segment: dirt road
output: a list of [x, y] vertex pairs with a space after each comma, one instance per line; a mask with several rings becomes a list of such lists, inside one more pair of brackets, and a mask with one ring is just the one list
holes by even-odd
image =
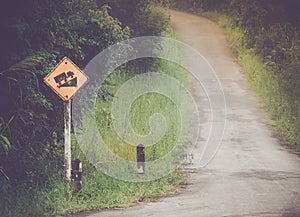
[[[227, 106], [227, 124], [222, 145], [219, 151], [211, 163], [204, 168], [200, 168], [196, 163], [199, 156], [200, 146], [194, 150], [194, 163], [189, 167], [192, 172], [190, 184], [185, 191], [177, 196], [161, 199], [157, 202], [144, 204], [126, 209], [121, 209], [88, 214], [84, 216], [97, 217], [120, 216], [124, 217], [139, 216], [186, 217], [195, 217], [202, 216], [206, 217], [231, 216], [300, 216], [300, 158], [281, 146], [276, 138], [271, 122], [265, 113], [257, 97], [253, 92], [230, 50], [224, 35], [216, 24], [206, 19], [185, 13], [172, 11], [171, 14], [172, 22], [179, 39], [196, 49], [209, 61], [216, 71], [224, 90]], [[198, 97], [197, 103], [201, 104], [202, 91], [197, 82], [190, 78], [191, 87], [196, 98]], [[205, 134], [205, 117], [202, 121], [201, 131]], [[185, 59], [190, 58], [185, 53]]]

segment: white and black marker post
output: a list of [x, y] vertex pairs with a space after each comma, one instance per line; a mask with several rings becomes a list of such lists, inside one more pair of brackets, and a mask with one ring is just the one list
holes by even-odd
[[143, 144], [139, 144], [137, 147], [137, 173], [140, 174], [145, 174], [145, 146]]
[[64, 102], [64, 160], [65, 174], [66, 180], [71, 181], [71, 100], [69, 100]]
[[64, 158], [65, 176], [68, 181], [71, 181], [71, 99], [80, 88], [88, 81], [88, 77], [80, 70], [78, 66], [71, 61], [68, 57], [64, 57], [50, 73], [44, 78], [44, 81], [64, 102]]

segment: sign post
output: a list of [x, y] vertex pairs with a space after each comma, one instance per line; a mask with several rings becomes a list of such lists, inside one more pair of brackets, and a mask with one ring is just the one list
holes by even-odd
[[65, 175], [66, 178], [69, 182], [71, 179], [71, 100], [69, 100], [64, 102], [64, 157]]
[[44, 78], [44, 82], [64, 101], [64, 152], [65, 150], [64, 156], [65, 176], [68, 181], [72, 180], [71, 179], [71, 99], [80, 88], [88, 81], [88, 77], [67, 57], [64, 57], [52, 71]]

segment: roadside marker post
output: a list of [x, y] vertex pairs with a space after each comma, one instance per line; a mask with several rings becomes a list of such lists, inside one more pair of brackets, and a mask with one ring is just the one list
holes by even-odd
[[82, 162], [78, 159], [72, 161], [72, 171], [71, 176], [72, 174], [72, 179], [74, 182], [74, 193], [76, 193], [80, 191], [82, 187]]
[[140, 174], [144, 174], [145, 172], [145, 149], [144, 145], [140, 144], [137, 147], [137, 173]]
[[64, 57], [50, 73], [44, 78], [44, 82], [64, 101], [64, 156], [65, 178], [69, 181], [71, 181], [71, 102], [72, 98], [79, 89], [88, 81], [88, 77], [82, 72], [76, 64], [71, 61], [68, 57]]

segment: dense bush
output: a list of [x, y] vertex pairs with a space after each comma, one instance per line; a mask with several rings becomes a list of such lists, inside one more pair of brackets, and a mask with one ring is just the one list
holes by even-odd
[[157, 8], [157, 6], [162, 7], [168, 7], [169, 3], [169, 0], [107, 0], [101, 1], [103, 0], [98, 0], [98, 5], [109, 4], [112, 8], [111, 12], [112, 16], [117, 18], [126, 26], [130, 26], [133, 36], [156, 35], [160, 34], [161, 32], [165, 30], [168, 24], [168, 17], [166, 17], [161, 9]]
[[62, 101], [42, 82], [44, 77], [64, 55], [68, 56], [82, 67], [97, 53], [110, 44], [126, 39], [130, 36], [130, 27], [122, 27], [120, 21], [109, 15], [109, 6], [105, 5], [99, 8], [95, 1], [78, 0], [60, 1], [55, 0], [41, 1], [28, 0], [20, 2], [15, 0], [2, 3], [0, 25], [1, 30], [0, 51], [0, 94], [1, 100], [0, 117], [0, 181], [8, 180], [12, 183], [22, 181], [38, 183], [46, 181], [53, 173], [58, 174], [62, 167], [62, 147], [60, 143], [63, 126], [62, 107]]

